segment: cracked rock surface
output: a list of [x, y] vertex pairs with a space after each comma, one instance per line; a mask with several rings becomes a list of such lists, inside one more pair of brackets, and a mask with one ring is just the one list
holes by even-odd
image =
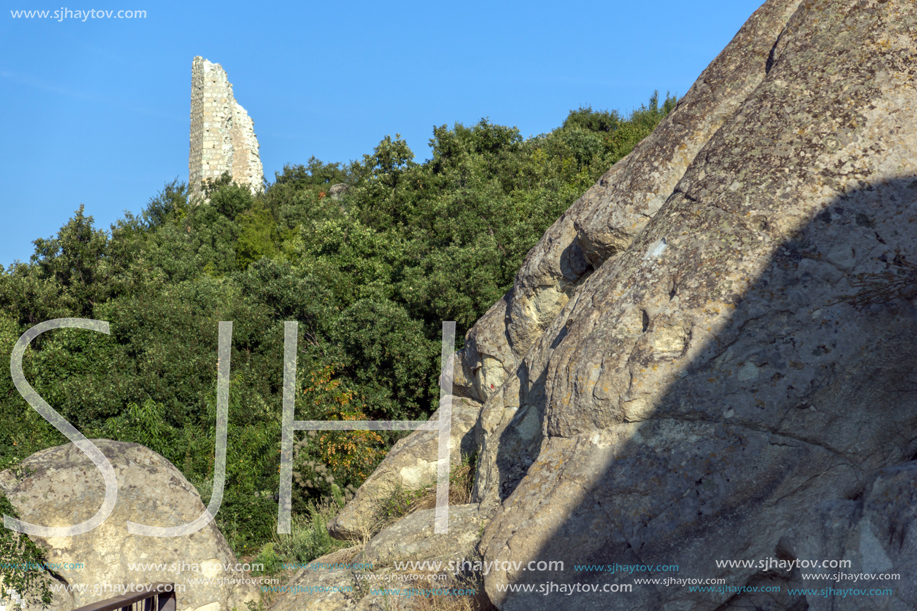
[[626, 157], [617, 163], [555, 222], [528, 254], [516, 276], [512, 289], [475, 324], [466, 336], [466, 347], [458, 353], [460, 368], [455, 377], [458, 393], [484, 402], [516, 369], [518, 364], [588, 275], [608, 261], [621, 255], [662, 206], [699, 152], [763, 80], [769, 67], [779, 55], [778, 35], [801, 0], [769, 0], [752, 16], [722, 53], [715, 59], [680, 100], [675, 110]]
[[[176, 584], [179, 611], [216, 611], [220, 609], [245, 608], [246, 602], [259, 600], [257, 586], [243, 581], [246, 575], [236, 568], [237, 560], [214, 522], [189, 535], [177, 537], [152, 537], [127, 533], [127, 523], [164, 527], [192, 523], [206, 512], [198, 492], [165, 457], [139, 444], [97, 439], [92, 441], [112, 465], [118, 481], [117, 502], [110, 516], [92, 531], [69, 537], [29, 537], [46, 551], [46, 563], [58, 566], [53, 575], [58, 585], [76, 586], [62, 602], [56, 594], [54, 609], [73, 609], [119, 595], [99, 588], [168, 582]], [[60, 527], [79, 524], [96, 514], [105, 497], [105, 484], [101, 473], [85, 454], [72, 443], [39, 451], [26, 459], [17, 468], [0, 472], [0, 487], [24, 522], [45, 526]], [[174, 566], [197, 565], [199, 571], [175, 572]], [[132, 568], [134, 564], [158, 564], [143, 571]]]
[[[384, 520], [385, 502], [396, 490], [418, 490], [435, 483], [438, 465], [439, 431], [423, 431], [417, 430], [397, 442], [380, 465], [360, 487], [354, 497], [327, 527], [334, 538], [355, 540], [375, 533], [377, 524]], [[470, 399], [454, 396], [451, 403], [452, 419], [450, 431], [450, 463], [452, 467], [460, 466], [463, 456], [468, 456], [475, 451], [473, 429], [482, 405]], [[440, 412], [438, 408], [431, 417], [430, 421], [438, 421]]]
[[[788, 553], [787, 533], [817, 529], [825, 517], [812, 509], [823, 502], [854, 502], [881, 470], [908, 462], [916, 453], [917, 312], [903, 290], [915, 278], [908, 261], [917, 258], [917, 92], [917, 4], [902, 0], [770, 0], [759, 9], [655, 133], [615, 167], [553, 226], [528, 257], [512, 291], [471, 331], [464, 386], [475, 391], [473, 370], [512, 351], [501, 363], [504, 378], [488, 396], [475, 431], [482, 450], [474, 497], [492, 517], [479, 546], [486, 561], [563, 561], [567, 564], [675, 564], [682, 578], [721, 578], [733, 586], [798, 582], [798, 576], [772, 577], [755, 568], [718, 568], [716, 560], [766, 558]], [[637, 585], [626, 595], [578, 593], [577, 609], [744, 609], [750, 601], [733, 592], [690, 592], [687, 588]], [[501, 610], [554, 609], [557, 603], [538, 593], [500, 591], [505, 584], [544, 583], [545, 575], [520, 570], [487, 574], [487, 593]], [[909, 570], [914, 554], [877, 550], [867, 535], [857, 535], [856, 562]], [[885, 486], [889, 499], [869, 520], [874, 532], [892, 532], [911, 548], [903, 526], [889, 526], [907, 492], [898, 484]], [[550, 577], [555, 583], [607, 585], [634, 583], [632, 574], [567, 572]], [[916, 608], [915, 593], [904, 587], [898, 597], [871, 608]], [[769, 601], [772, 609], [805, 609], [804, 596], [784, 596]], [[526, 309], [526, 299], [543, 289], [551, 305]]]

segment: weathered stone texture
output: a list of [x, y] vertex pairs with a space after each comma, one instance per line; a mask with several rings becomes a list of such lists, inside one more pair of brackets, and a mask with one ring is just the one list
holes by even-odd
[[349, 186], [345, 184], [335, 184], [330, 187], [328, 192], [332, 200], [341, 200], [346, 194], [349, 190]]
[[253, 129], [253, 122], [246, 111], [234, 99], [232, 87], [222, 67], [198, 56], [193, 59], [192, 70], [191, 121], [190, 139], [189, 184], [193, 193], [199, 192], [203, 182], [218, 179], [224, 172], [228, 172], [236, 183], [249, 186], [253, 193], [261, 189], [263, 182], [263, 169], [259, 154], [259, 145]]
[[[329, 525], [331, 535], [340, 539], [358, 539], [374, 532], [384, 516], [382, 504], [397, 489], [406, 490], [418, 490], [435, 482], [437, 473], [439, 444], [437, 431], [415, 431], [397, 442], [380, 465], [360, 487], [355, 496]], [[452, 401], [452, 415], [450, 447], [450, 462], [453, 467], [461, 465], [462, 456], [471, 454], [476, 450], [472, 431], [480, 413], [481, 405], [473, 400], [453, 396]], [[431, 416], [431, 420], [438, 420], [439, 414], [439, 409]]]
[[[856, 308], [849, 302], [867, 279], [915, 278], [905, 263], [917, 246], [917, 123], [911, 119], [917, 100], [917, 6], [909, 0], [771, 0], [762, 6], [663, 124], [554, 225], [527, 259], [511, 293], [494, 311], [509, 320], [501, 337], [500, 324], [484, 321], [517, 360], [485, 405], [477, 427], [483, 444], [475, 496], [494, 512], [480, 547], [487, 561], [561, 560], [575, 564], [678, 564], [681, 577], [724, 578], [731, 586], [753, 585], [765, 577], [759, 570], [716, 567], [715, 560], [776, 557], [787, 552], [791, 532], [815, 532], [827, 518], [812, 509], [821, 502], [853, 502], [881, 469], [909, 461], [917, 451], [917, 425], [913, 389], [917, 321], [912, 302], [902, 299]], [[883, 475], [866, 493], [863, 518], [853, 540], [837, 539], [862, 568], [900, 566], [904, 574], [914, 566], [906, 509], [913, 494], [904, 475]], [[628, 595], [578, 595], [578, 609], [729, 609], [743, 607], [733, 594], [636, 585]], [[499, 590], [504, 583], [540, 583], [544, 576], [522, 571], [487, 575], [487, 592], [502, 611], [556, 608], [550, 597]], [[569, 294], [550, 316], [515, 316], [542, 287]], [[916, 608], [911, 588], [885, 600], [833, 601], [834, 608]], [[627, 575], [568, 573], [554, 580], [600, 584], [633, 582]], [[773, 609], [805, 608], [802, 601], [786, 599]], [[611, 195], [585, 213], [585, 202]]]
[[395, 524], [377, 534], [364, 548], [362, 558], [377, 567], [391, 566], [395, 562], [438, 560], [447, 563], [458, 558], [471, 558], [476, 544], [480, 537], [480, 532], [487, 519], [481, 515], [478, 504], [454, 505], [449, 508], [448, 533], [433, 534], [435, 509], [420, 510], [402, 519]]
[[[187, 589], [178, 596], [178, 611], [210, 611], [246, 607], [245, 602], [259, 600], [257, 587], [240, 580], [247, 576], [235, 568], [237, 560], [213, 520], [197, 532], [182, 537], [153, 537], [128, 534], [127, 522], [163, 527], [184, 525], [198, 519], [206, 510], [197, 491], [167, 459], [141, 445], [101, 439], [92, 441], [112, 464], [118, 483], [118, 498], [113, 512], [102, 524], [87, 533], [70, 537], [29, 537], [46, 551], [46, 562], [61, 566], [54, 574], [57, 582], [86, 588], [72, 590], [69, 601], [55, 601], [55, 608], [60, 610], [76, 608], [118, 595], [94, 589], [119, 585], [173, 582]], [[92, 517], [101, 505], [105, 495], [105, 485], [101, 474], [89, 458], [72, 443], [40, 451], [24, 460], [17, 469], [0, 472], [0, 490], [9, 500], [24, 522], [54, 527], [78, 524]], [[167, 570], [131, 570], [131, 564], [159, 564]], [[189, 569], [183, 573], [167, 569], [187, 562]], [[200, 572], [192, 572], [191, 565], [197, 565]]]
[[[474, 548], [487, 521], [476, 504], [450, 506], [448, 533], [433, 534], [435, 509], [416, 511], [378, 533], [363, 546], [338, 551], [318, 559], [312, 564], [347, 568], [301, 569], [290, 579], [285, 588], [287, 592], [269, 607], [268, 611], [288, 611], [301, 609], [321, 611], [423, 611], [440, 606], [430, 602], [445, 598], [441, 595], [430, 597], [387, 594], [381, 589], [420, 588], [424, 589], [466, 587], [453, 579], [459, 570], [449, 571], [449, 563], [464, 560], [475, 561]], [[437, 561], [442, 563], [440, 571], [431, 569], [396, 570], [395, 562], [432, 563]], [[460, 608], [482, 608], [470, 605], [470, 598], [461, 602]], [[374, 580], [358, 579], [360, 573]], [[403, 579], [414, 576], [422, 579]]]
[[352, 550], [339, 550], [311, 561], [311, 566], [328, 566], [333, 568], [313, 570], [309, 568], [300, 568], [287, 583], [284, 587], [284, 592], [268, 607], [268, 611], [336, 611], [355, 610], [359, 602], [359, 591], [354, 592], [359, 585], [354, 576], [355, 571], [348, 568], [336, 568], [362, 562], [355, 558]]
[[507, 379], [584, 279], [608, 259], [620, 255], [663, 204], [700, 150], [760, 83], [776, 54], [775, 41], [801, 0], [770, 0], [758, 9], [730, 43], [706, 69], [668, 117], [626, 157], [616, 164], [553, 224], [527, 256], [514, 281], [514, 287], [468, 331], [465, 348], [458, 354], [462, 372], [456, 376], [460, 392], [483, 402]]
[[[836, 499], [826, 501], [812, 508], [813, 519], [805, 521], [790, 530], [779, 543], [782, 553], [795, 558], [844, 560], [850, 562], [848, 570], [819, 566], [806, 572], [798, 571], [800, 587], [819, 592], [829, 583], [835, 593], [805, 596], [810, 611], [906, 611], [917, 607], [917, 588], [912, 577], [917, 569], [917, 529], [912, 528], [917, 516], [917, 463], [910, 462], [879, 471], [858, 500]], [[895, 596], [852, 596], [843, 592], [855, 588], [865, 591], [891, 588]], [[863, 573], [872, 577], [834, 581], [828, 576], [839, 573]], [[900, 579], [888, 579], [893, 574], [900, 575]]]

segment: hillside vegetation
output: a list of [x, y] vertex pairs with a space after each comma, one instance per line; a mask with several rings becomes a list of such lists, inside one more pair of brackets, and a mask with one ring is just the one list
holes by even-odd
[[[517, 129], [488, 123], [434, 127], [431, 160], [418, 164], [403, 139], [387, 137], [359, 162], [325, 163], [313, 157], [305, 165], [289, 165], [256, 197], [225, 179], [208, 187], [206, 202], [190, 200], [186, 184], [168, 183], [138, 217], [128, 214], [106, 233], [80, 208], [53, 238], [36, 240], [32, 259], [0, 271], [0, 351], [7, 356], [23, 331], [50, 318], [77, 317], [109, 321], [111, 335], [75, 330], [52, 330], [35, 340], [24, 358], [25, 375], [37, 392], [85, 435], [141, 443], [166, 456], [196, 485], [207, 502], [213, 475], [218, 321], [233, 321], [227, 478], [218, 524], [237, 554], [246, 554], [270, 539], [276, 528], [281, 412], [283, 321], [300, 322], [296, 419], [422, 419], [436, 408], [441, 322], [455, 319], [459, 338], [511, 285], [513, 275], [546, 228], [615, 162], [628, 153], [676, 105], [673, 97], [661, 103], [656, 96], [629, 116], [586, 108], [572, 111], [559, 129], [524, 140]], [[295, 458], [294, 513], [304, 513], [310, 504], [357, 487], [379, 462], [395, 437], [372, 432], [299, 435]], [[66, 442], [15, 390], [7, 367], [0, 370], [0, 466], [6, 467], [39, 450]], [[350, 186], [343, 198], [332, 200], [328, 189], [339, 182]]]

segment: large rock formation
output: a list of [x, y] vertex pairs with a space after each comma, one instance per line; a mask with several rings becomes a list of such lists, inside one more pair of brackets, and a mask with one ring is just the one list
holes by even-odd
[[[354, 498], [329, 525], [331, 535], [340, 539], [358, 539], [375, 533], [385, 517], [383, 503], [397, 490], [409, 491], [419, 490], [436, 482], [439, 446], [438, 431], [416, 431], [398, 441], [372, 475], [360, 486]], [[452, 397], [452, 421], [450, 429], [450, 462], [453, 467], [461, 466], [462, 457], [473, 454], [476, 450], [472, 432], [481, 410], [481, 404], [466, 398]], [[440, 410], [436, 410], [430, 419], [434, 421], [438, 420]]]
[[710, 138], [736, 111], [748, 95], [760, 84], [776, 57], [775, 41], [801, 0], [767, 1], [748, 21], [724, 51], [707, 68], [669, 116], [626, 157], [616, 164], [554, 223], [527, 256], [511, 290], [481, 318], [467, 334], [465, 350], [459, 352], [460, 370], [456, 373], [456, 389], [483, 402], [507, 378], [586, 277], [610, 258], [620, 256], [664, 203], [687, 168]]
[[433, 533], [435, 509], [420, 510], [408, 516], [378, 534], [365, 545], [361, 558], [377, 567], [385, 567], [397, 562], [412, 561], [416, 563], [439, 560], [445, 564], [458, 558], [471, 558], [476, 544], [486, 520], [481, 514], [477, 504], [468, 504], [449, 507], [449, 532], [438, 535]]
[[[417, 511], [378, 533], [365, 545], [335, 552], [318, 559], [301, 568], [283, 587], [284, 594], [269, 607], [269, 611], [339, 611], [352, 609], [356, 611], [424, 611], [430, 608], [430, 598], [443, 595], [429, 594], [430, 590], [449, 588], [474, 589], [480, 593], [480, 586], [462, 581], [459, 564], [463, 559], [475, 559], [474, 549], [486, 520], [476, 504], [451, 506], [448, 534], [433, 534], [435, 508]], [[473, 595], [463, 595], [460, 600], [453, 600], [451, 608], [464, 609], [472, 608]], [[396, 570], [395, 563], [413, 562], [415, 569]], [[390, 589], [405, 590], [404, 595], [393, 593]], [[417, 590], [428, 590], [426, 594]]]
[[[912, 578], [917, 572], [917, 529], [911, 528], [917, 516], [917, 462], [910, 463], [880, 470], [858, 500], [836, 499], [827, 500], [812, 508], [815, 519], [805, 521], [792, 529], [778, 544], [786, 556], [810, 559], [836, 559], [849, 562], [849, 566], [858, 568], [847, 573], [863, 573], [870, 576], [866, 578], [838, 580], [832, 578], [840, 569], [820, 566], [805, 572], [797, 571], [801, 587], [819, 592], [830, 586], [836, 591], [806, 598], [811, 611], [865, 611], [875, 609], [896, 609], [913, 608], [913, 601], [917, 600], [917, 586]], [[850, 596], [850, 590], [883, 590], [891, 588], [895, 593], [894, 597]]]
[[350, 550], [339, 550], [313, 560], [305, 568], [300, 568], [282, 588], [283, 593], [268, 607], [269, 611], [352, 611], [357, 608], [360, 593], [353, 566], [363, 567], [363, 563], [354, 560], [354, 552]]
[[[100, 440], [92, 440], [113, 466], [118, 482], [117, 503], [111, 515], [98, 527], [84, 534], [71, 537], [29, 537], [46, 550], [46, 563], [57, 568], [54, 575], [60, 585], [72, 586], [69, 603], [56, 609], [72, 609], [125, 593], [111, 589], [121, 586], [169, 582], [177, 584], [178, 611], [215, 611], [246, 608], [245, 602], [259, 600], [257, 588], [237, 566], [235, 557], [214, 522], [187, 536], [162, 538], [127, 534], [127, 521], [153, 526], [176, 526], [192, 522], [204, 513], [205, 508], [197, 491], [167, 459], [139, 444]], [[105, 495], [105, 485], [100, 473], [87, 456], [71, 443], [41, 451], [27, 458], [16, 469], [0, 472], [0, 489], [13, 505], [22, 521], [45, 526], [66, 526], [81, 523], [95, 514]]]
[[[907, 462], [917, 454], [917, 412], [914, 408], [917, 318], [908, 297], [916, 295], [917, 275], [906, 259], [917, 255], [917, 125], [910, 116], [917, 101], [917, 4], [907, 0], [769, 0], [757, 11], [654, 134], [614, 167], [552, 227], [527, 258], [511, 292], [472, 329], [463, 359], [464, 391], [487, 400], [477, 427], [483, 450], [475, 497], [493, 517], [480, 545], [486, 561], [564, 560], [567, 571], [549, 576], [554, 583], [594, 585], [599, 591], [576, 593], [577, 609], [743, 609], [749, 597], [734, 588], [764, 583], [799, 583], [799, 574], [769, 575], [757, 567], [719, 567], [716, 560], [798, 559], [790, 542], [794, 533], [822, 533], [845, 518], [856, 532], [825, 536], [820, 549], [854, 558], [850, 573], [888, 570], [905, 574], [915, 562], [907, 512], [913, 488], [879, 470]], [[627, 573], [572, 571], [574, 564], [679, 565], [679, 578], [724, 579], [728, 587], [707, 591], [664, 585], [634, 585], [631, 593], [609, 594], [615, 584], [634, 583]], [[553, 596], [506, 590], [506, 584], [541, 584], [549, 579], [537, 572], [521, 570], [487, 574], [487, 593], [502, 610], [557, 608]], [[894, 586], [896, 596], [835, 599], [833, 608], [914, 609], [915, 590]], [[787, 593], [785, 586], [772, 608], [828, 608], [811, 596]], [[848, 512], [867, 487], [862, 519]]]
[[254, 192], [261, 190], [263, 183], [263, 169], [259, 153], [259, 146], [253, 127], [253, 121], [245, 110], [234, 98], [232, 87], [222, 67], [198, 56], [194, 58], [192, 65], [191, 124], [190, 132], [189, 186], [193, 194], [200, 192], [203, 183], [219, 179], [224, 172], [229, 173], [235, 183], [248, 186]]

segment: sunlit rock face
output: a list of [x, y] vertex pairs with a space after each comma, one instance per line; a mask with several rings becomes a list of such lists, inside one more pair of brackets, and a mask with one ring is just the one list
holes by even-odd
[[[127, 593], [116, 589], [142, 586], [158, 582], [176, 583], [178, 611], [188, 611], [245, 608], [247, 602], [258, 601], [257, 587], [245, 575], [214, 520], [193, 534], [168, 537], [148, 536], [128, 533], [128, 522], [155, 527], [174, 527], [192, 523], [206, 512], [199, 493], [172, 463], [159, 454], [139, 444], [97, 439], [94, 443], [111, 464], [117, 479], [117, 501], [111, 514], [100, 525], [86, 533], [67, 537], [48, 537], [29, 535], [45, 552], [46, 563], [55, 568], [51, 575], [54, 587], [73, 586], [67, 593], [70, 599], [54, 607], [61, 611], [77, 608]], [[94, 516], [105, 500], [106, 488], [102, 473], [76, 445], [71, 443], [40, 451], [22, 461], [18, 467], [0, 472], [0, 489], [26, 523], [51, 527], [66, 527], [80, 524]]]
[[766, 1], [680, 100], [676, 109], [626, 157], [617, 163], [555, 222], [528, 254], [515, 279], [513, 288], [469, 330], [465, 349], [459, 353], [461, 369], [456, 382], [464, 395], [484, 402], [517, 368], [518, 364], [590, 273], [622, 253], [662, 206], [699, 152], [760, 84], [777, 56], [776, 40], [800, 2], [796, 0]]
[[[486, 401], [476, 428], [482, 451], [474, 496], [493, 517], [479, 547], [488, 561], [563, 560], [568, 568], [576, 564], [679, 565], [679, 578], [724, 579], [732, 587], [782, 583], [782, 595], [769, 598], [774, 609], [910, 609], [917, 601], [909, 588], [882, 601], [837, 596], [827, 605], [786, 590], [803, 581], [799, 573], [717, 566], [716, 560], [792, 557], [792, 532], [814, 534], [845, 511], [844, 503], [865, 503], [870, 523], [851, 522], [857, 537], [837, 545], [825, 534], [823, 548], [861, 563], [907, 569], [914, 561], [910, 539], [881, 538], [911, 489], [879, 471], [909, 462], [917, 452], [916, 370], [917, 315], [909, 298], [917, 294], [917, 275], [908, 262], [917, 256], [917, 124], [911, 117], [916, 106], [917, 4], [901, 0], [771, 0], [759, 9], [651, 137], [615, 166], [551, 228], [528, 256], [511, 291], [470, 332], [462, 369], [465, 391]], [[692, 592], [686, 587], [633, 585], [633, 591], [612, 596], [601, 589], [634, 582], [635, 574], [567, 571], [549, 576], [556, 584], [596, 584], [598, 592], [574, 594], [579, 609], [738, 609], [757, 604], [750, 595], [732, 590]], [[540, 593], [505, 592], [503, 585], [548, 582], [543, 573], [519, 570], [486, 575], [487, 594], [503, 610], [556, 608], [556, 600]], [[875, 500], [879, 488], [890, 497], [884, 510]], [[482, 371], [498, 382], [475, 383]], [[501, 362], [485, 371], [486, 356]]]

